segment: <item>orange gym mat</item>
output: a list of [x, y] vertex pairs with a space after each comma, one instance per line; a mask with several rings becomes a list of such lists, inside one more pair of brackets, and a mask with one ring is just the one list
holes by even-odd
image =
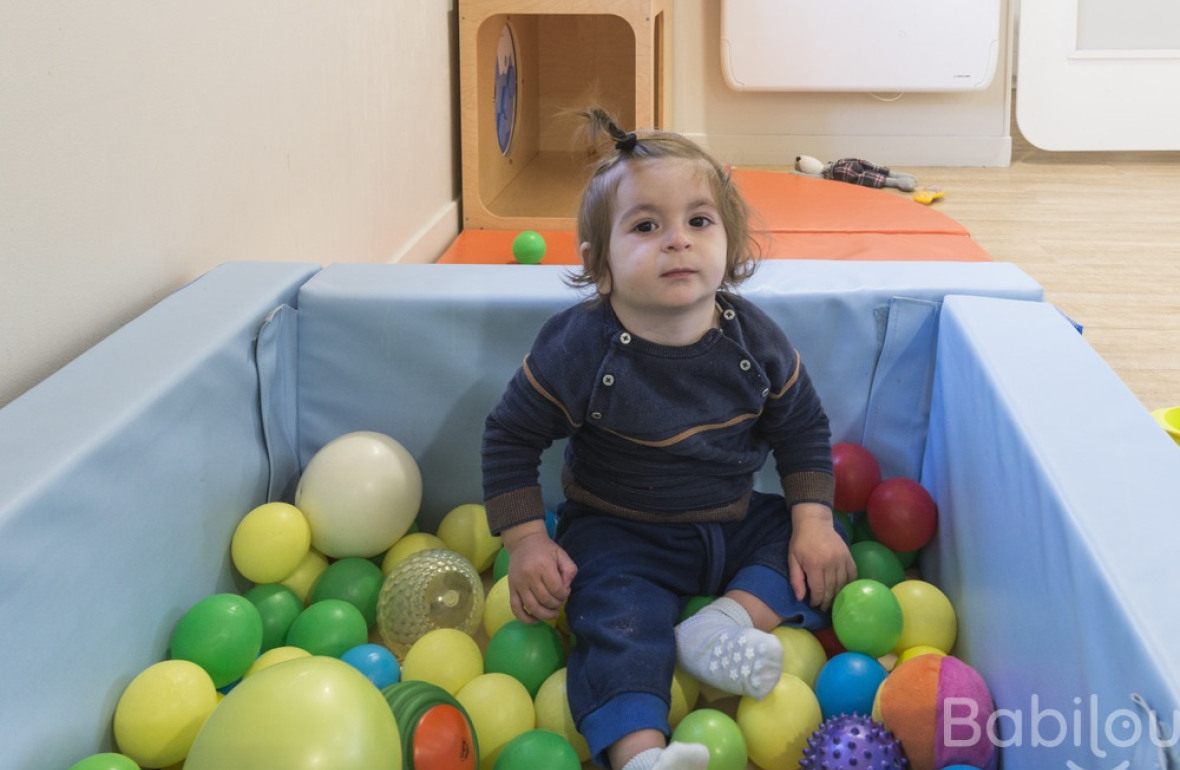
[[[911, 261], [988, 261], [992, 259], [959, 223], [938, 211], [891, 192], [783, 172], [736, 169], [733, 177], [753, 211], [752, 227], [763, 247], [763, 258], [774, 259], [890, 260]], [[510, 247], [518, 231], [463, 230], [437, 262], [499, 264], [514, 263]], [[579, 264], [573, 232], [567, 231], [540, 231], [547, 244], [545, 264]]]

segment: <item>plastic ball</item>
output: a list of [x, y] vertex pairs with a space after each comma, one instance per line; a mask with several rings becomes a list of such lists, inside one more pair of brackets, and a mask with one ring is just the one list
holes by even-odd
[[881, 543], [869, 540], [852, 543], [850, 551], [856, 566], [858, 577], [876, 580], [891, 588], [905, 578], [905, 572], [900, 560], [896, 554], [886, 546]]
[[870, 715], [877, 690], [887, 673], [884, 667], [875, 659], [858, 652], [845, 652], [834, 657], [826, 663], [819, 673], [814, 689], [821, 706], [821, 710], [825, 719], [842, 714], [853, 714]]
[[338, 658], [347, 650], [366, 642], [368, 635], [368, 628], [360, 611], [350, 603], [337, 599], [326, 599], [309, 605], [295, 620], [288, 631], [286, 644], [304, 649], [314, 655]]
[[898, 656], [897, 663], [898, 665], [918, 656], [927, 654], [944, 655], [949, 653], [930, 646], [926, 645], [918, 645], [904, 649]]
[[263, 632], [261, 651], [264, 652], [283, 644], [291, 624], [304, 608], [304, 602], [289, 588], [281, 584], [273, 583], [254, 586], [243, 594], [257, 609], [262, 620]]
[[487, 591], [483, 616], [483, 626], [485, 633], [489, 639], [505, 624], [515, 618], [511, 608], [509, 585], [507, 575], [494, 582], [491, 588]]
[[328, 557], [339, 558], [351, 556], [371, 557], [387, 550], [408, 531], [419, 511], [422, 494], [422, 481], [419, 467], [410, 453], [397, 441], [381, 433], [362, 431], [343, 435], [331, 441], [314, 454], [301, 475], [295, 494], [295, 504], [309, 521], [313, 547]]
[[330, 564], [317, 580], [309, 597], [312, 603], [327, 599], [337, 599], [345, 601], [357, 608], [365, 619], [366, 625], [370, 627], [375, 623], [377, 599], [385, 577], [380, 567], [369, 560], [356, 557], [347, 557]]
[[211, 595], [199, 601], [184, 614], [174, 627], [170, 642], [170, 658], [195, 662], [208, 672], [217, 689], [238, 680], [260, 652], [263, 638], [263, 625], [260, 613], [251, 601], [241, 595], [224, 593]]
[[477, 770], [479, 758], [478, 741], [471, 721], [461, 704], [450, 694], [435, 685], [421, 681], [405, 681], [383, 688], [382, 693], [396, 719], [402, 738], [402, 750], [407, 770]]
[[[828, 626], [814, 631], [815, 637], [821, 644], [828, 659], [847, 650], [840, 642], [832, 626]], [[818, 675], [818, 667], [816, 672]]]
[[243, 675], [243, 679], [247, 678], [268, 667], [290, 660], [311, 656], [309, 652], [301, 648], [290, 646], [279, 646], [262, 653], [251, 665]]
[[446, 544], [435, 535], [422, 532], [413, 532], [403, 536], [388, 549], [383, 557], [381, 567], [383, 574], [387, 576], [397, 564], [406, 558], [418, 552], [440, 548], [446, 548]]
[[164, 767], [184, 759], [203, 725], [218, 705], [217, 693], [212, 679], [201, 666], [186, 660], [169, 660], [153, 664], [136, 676], [123, 691], [117, 703], [114, 718], [114, 738], [119, 751], [143, 767]]
[[493, 535], [490, 530], [485, 507], [479, 504], [463, 504], [454, 508], [445, 515], [439, 524], [436, 535], [445, 543], [446, 547], [460, 554], [469, 560], [478, 572], [482, 573], [491, 566], [502, 546], [501, 538]]
[[357, 669], [379, 689], [385, 688], [400, 681], [400, 666], [395, 656], [385, 647], [377, 644], [365, 643], [345, 651], [341, 656], [341, 660]]
[[671, 734], [673, 740], [685, 743], [697, 743], [705, 745], [709, 750], [708, 770], [746, 770], [748, 757], [746, 743], [738, 724], [728, 715], [718, 710], [706, 708], [692, 711], [683, 718]]
[[465, 709], [473, 724], [479, 741], [481, 770], [492, 770], [500, 752], [510, 740], [535, 727], [535, 711], [532, 700], [523, 684], [511, 676], [499, 673], [486, 673], [473, 679], [461, 688], [455, 697]]
[[930, 646], [948, 654], [953, 648], [957, 637], [957, 620], [955, 611], [950, 601], [943, 592], [931, 583], [920, 580], [906, 580], [892, 587], [891, 591], [897, 599], [901, 608], [903, 618], [902, 633], [894, 649], [899, 653], [915, 646]]
[[478, 643], [469, 635], [457, 629], [441, 628], [427, 632], [412, 645], [404, 657], [402, 668], [402, 678], [407, 681], [424, 681], [436, 685], [453, 695], [474, 678], [484, 673], [484, 662]]
[[546, 252], [546, 243], [543, 237], [536, 230], [523, 230], [515, 237], [512, 244], [512, 251], [515, 262], [522, 264], [539, 264], [543, 259]]
[[701, 684], [697, 679], [678, 666], [675, 666], [671, 686], [668, 719], [670, 727], [675, 728], [683, 718], [695, 708], [701, 693]]
[[306, 555], [311, 545], [311, 529], [306, 517], [295, 506], [280, 502], [272, 502], [258, 506], [246, 514], [237, 526], [231, 540], [231, 558], [239, 573], [254, 583], [274, 583], [282, 580], [294, 571]]
[[565, 655], [561, 638], [557, 631], [545, 623], [525, 623], [519, 620], [512, 620], [502, 626], [488, 642], [484, 655], [486, 672], [504, 673], [514, 677], [524, 685], [532, 698], [546, 679], [557, 670], [565, 665]]
[[329, 565], [327, 557], [312, 548], [294, 571], [279, 583], [289, 588], [299, 597], [300, 601], [306, 603], [316, 582]]
[[907, 478], [897, 477], [880, 482], [870, 495], [867, 507], [867, 520], [876, 540], [896, 551], [908, 552], [922, 548], [932, 540], [937, 527], [937, 507], [929, 493], [917, 482]]
[[877, 581], [869, 579], [857, 579], [843, 587], [837, 595], [832, 606], [832, 620], [836, 635], [842, 645], [849, 651], [860, 652], [875, 658], [891, 652], [900, 637], [903, 621], [901, 608], [896, 598], [888, 587]]
[[[903, 663], [893, 670], [879, 688], [872, 717], [883, 723], [900, 741], [913, 770], [932, 770], [956, 763], [963, 763], [979, 767], [992, 767], [996, 749], [989, 737], [987, 725], [995, 710], [994, 703], [985, 681], [972, 667], [952, 656], [923, 655]], [[934, 725], [944, 725], [944, 729], [934, 729]]]
[[509, 741], [500, 752], [493, 770], [580, 770], [581, 762], [572, 746], [559, 734], [542, 729], [532, 729], [521, 734]]
[[683, 608], [679, 619], [682, 621], [695, 614], [706, 606], [715, 601], [717, 597], [706, 595], [699, 595], [688, 598]]
[[415, 554], [402, 561], [386, 578], [378, 598], [377, 622], [383, 641], [397, 654], [402, 654], [425, 633], [436, 628], [454, 628], [473, 635], [482, 620], [484, 605], [484, 591], [481, 578], [469, 560], [448, 549], [435, 549]]
[[89, 756], [70, 766], [67, 770], [139, 770], [139, 766], [129, 757], [123, 754], [105, 752]]
[[820, 706], [812, 690], [799, 678], [789, 674], [783, 676], [768, 695], [759, 701], [747, 695], [741, 698], [738, 705], [736, 720], [745, 739], [750, 759], [763, 770], [795, 770], [802, 758], [807, 739], [822, 721]]
[[839, 510], [852, 513], [865, 511], [869, 497], [873, 490], [881, 481], [881, 474], [879, 464], [871, 452], [862, 446], [854, 443], [843, 442], [835, 444], [832, 448], [833, 471], [835, 480], [834, 507]]
[[397, 722], [384, 697], [362, 674], [348, 664], [324, 656], [310, 656], [272, 666], [241, 682], [223, 700], [197, 736], [185, 764], [185, 770], [221, 770], [232, 767], [247, 767], [253, 770], [314, 770], [327, 767], [337, 770], [402, 770], [402, 752]]
[[909, 766], [898, 740], [882, 725], [863, 715], [839, 715], [827, 719], [809, 739], [800, 770], [899, 770]]
[[510, 562], [510, 554], [506, 548], [501, 548], [494, 560], [493, 565], [493, 580], [498, 581], [502, 578], [507, 576]]
[[[581, 762], [590, 760], [590, 751], [585, 738], [577, 730], [568, 704], [567, 689], [567, 669], [563, 667], [551, 675], [540, 687], [534, 699], [536, 727], [557, 733], [570, 743]], [[674, 683], [672, 704], [669, 720], [671, 723], [671, 710], [676, 709], [676, 688]]]
[[787, 626], [780, 626], [773, 629], [772, 633], [778, 638], [783, 648], [783, 672], [797, 676], [809, 686], [814, 687], [817, 675], [829, 657], [820, 641], [815, 634], [806, 629]]

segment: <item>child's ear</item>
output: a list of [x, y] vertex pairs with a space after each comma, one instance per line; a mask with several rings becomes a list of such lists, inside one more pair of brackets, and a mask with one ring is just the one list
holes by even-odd
[[[610, 294], [611, 287], [609, 271], [609, 266], [604, 275], [598, 278], [595, 285], [598, 294], [602, 296], [606, 296]], [[582, 242], [579, 247], [579, 253], [581, 261], [584, 266], [588, 265], [591, 254], [591, 246], [589, 242]]]

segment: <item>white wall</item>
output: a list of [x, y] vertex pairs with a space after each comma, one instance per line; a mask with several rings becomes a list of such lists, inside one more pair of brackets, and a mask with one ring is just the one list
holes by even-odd
[[46, 0], [0, 3], [0, 362], [0, 406], [163, 297], [218, 263], [229, 260], [368, 261], [431, 260], [445, 248], [459, 228], [453, 3], [325, 0], [184, 3], [173, 0], [114, 0], [99, 4]]
[[[720, 3], [715, 0], [676, 0], [671, 25], [672, 66], [670, 126], [704, 142], [717, 154], [731, 163], [789, 165], [799, 153], [827, 160], [853, 156], [889, 165], [1007, 166], [1011, 158], [1010, 112], [1011, 108], [1008, 3], [1001, 3], [1000, 52], [995, 78], [986, 90], [961, 93], [909, 93], [891, 101], [897, 94], [829, 93], [766, 93], [738, 92], [726, 86], [720, 66]], [[831, 38], [816, 45], [840, 46], [839, 30], [833, 28]]]

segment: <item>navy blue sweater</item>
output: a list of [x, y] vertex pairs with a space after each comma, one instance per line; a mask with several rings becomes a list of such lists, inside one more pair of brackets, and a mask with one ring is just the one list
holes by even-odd
[[626, 332], [606, 302], [583, 302], [556, 315], [547, 322], [486, 423], [482, 455], [484, 498], [493, 533], [545, 515], [537, 476], [541, 452], [558, 438], [569, 437], [562, 477], [565, 497], [610, 514], [643, 521], [688, 522], [737, 520], [744, 516], [754, 477], [772, 450], [788, 505], [800, 502], [832, 503], [833, 484], [828, 420], [797, 353], [779, 327], [755, 305], [737, 296], [719, 292], [720, 325], [689, 346], [662, 346]]

